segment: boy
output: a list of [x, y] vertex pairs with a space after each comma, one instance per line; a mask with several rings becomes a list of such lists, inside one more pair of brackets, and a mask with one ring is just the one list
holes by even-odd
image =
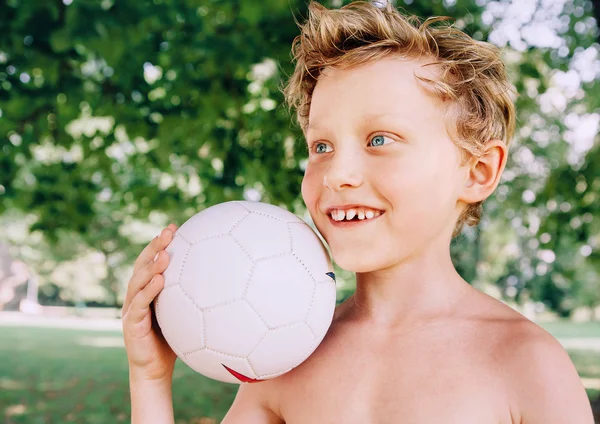
[[[454, 269], [449, 252], [450, 241], [464, 226], [479, 222], [481, 204], [498, 186], [514, 129], [515, 113], [509, 94], [510, 87], [496, 47], [475, 41], [456, 29], [431, 27], [432, 19], [417, 27], [390, 6], [379, 8], [369, 3], [356, 2], [339, 10], [328, 10], [316, 3], [310, 4], [310, 15], [293, 47], [297, 66], [284, 92], [288, 103], [296, 108], [310, 154], [302, 186], [302, 196], [317, 228], [329, 244], [333, 258], [340, 267], [356, 272], [357, 292], [336, 310], [332, 325], [322, 344], [303, 364], [283, 376], [257, 384], [243, 384], [224, 422], [251, 424], [282, 423], [454, 423], [593, 424], [593, 419], [584, 388], [566, 352], [549, 334], [502, 303], [472, 288]], [[124, 306], [124, 333], [129, 360], [133, 423], [172, 423], [171, 380], [175, 356], [158, 333], [152, 329], [149, 305], [162, 288], [168, 256], [164, 251], [176, 228], [172, 224], [144, 249], [137, 261]]]

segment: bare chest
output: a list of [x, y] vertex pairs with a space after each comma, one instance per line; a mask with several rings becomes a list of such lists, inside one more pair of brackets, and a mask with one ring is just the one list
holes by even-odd
[[305, 363], [282, 378], [277, 403], [281, 415], [287, 424], [320, 423], [362, 424], [367, 423], [425, 424], [430, 423], [461, 424], [512, 423], [500, 365], [494, 359], [493, 349], [485, 349], [485, 341], [463, 339], [441, 334], [426, 334], [388, 340], [356, 338], [334, 334], [327, 338], [319, 348]]

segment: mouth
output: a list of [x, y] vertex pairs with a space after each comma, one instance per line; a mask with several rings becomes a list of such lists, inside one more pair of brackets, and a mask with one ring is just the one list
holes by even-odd
[[[373, 215], [369, 214], [358, 214], [354, 215], [351, 219], [345, 219], [348, 217], [344, 217], [340, 220], [335, 219], [332, 213], [327, 214], [330, 222], [333, 226], [338, 227], [351, 227], [364, 225], [375, 221], [385, 214], [385, 211], [376, 211]], [[341, 217], [337, 216], [338, 219]]]

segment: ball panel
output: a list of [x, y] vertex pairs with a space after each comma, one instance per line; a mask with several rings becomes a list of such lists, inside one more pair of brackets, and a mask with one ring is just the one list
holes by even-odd
[[291, 233], [293, 246], [292, 249], [294, 254], [305, 266], [315, 281], [323, 280], [326, 276], [326, 272], [334, 272], [330, 257], [325, 247], [317, 235], [308, 224], [288, 224]]
[[335, 310], [336, 300], [336, 285], [331, 279], [330, 281], [318, 282], [316, 285], [315, 293], [313, 303], [305, 322], [310, 326], [315, 336], [320, 343], [326, 334], [331, 324]]
[[266, 259], [256, 264], [250, 279], [245, 298], [270, 327], [273, 328], [304, 320], [311, 304], [315, 282], [305, 268], [291, 255]]
[[242, 382], [229, 372], [223, 365], [249, 378], [257, 378], [249, 363], [245, 358], [240, 358], [234, 357], [217, 352], [210, 349], [204, 349], [180, 356], [180, 359], [190, 367], [205, 376], [219, 381], [238, 384]]
[[207, 310], [204, 311], [205, 324], [205, 333], [206, 347], [219, 352], [226, 353], [232, 356], [245, 357], [253, 350], [268, 330], [266, 326], [249, 305], [244, 301], [237, 301], [230, 304]]
[[175, 285], [161, 291], [155, 301], [155, 311], [158, 323], [168, 343], [176, 353], [180, 353], [204, 348], [203, 314], [192, 302], [185, 294], [179, 286]]
[[280, 372], [268, 374], [264, 374], [260, 376], [259, 380], [266, 380], [273, 379], [286, 373], [290, 371], [292, 369], [287, 369], [285, 370]]
[[[194, 299], [200, 308], [206, 308], [233, 301], [242, 297], [247, 282], [253, 266], [252, 262], [230, 236], [228, 235], [196, 243], [190, 249], [186, 263], [183, 269], [180, 281], [180, 285], [189, 296]], [[217, 258], [215, 252], [228, 252]]]
[[[231, 235], [243, 245], [247, 253], [256, 261], [266, 257], [280, 254], [290, 252], [292, 246], [288, 229], [285, 223], [276, 220], [268, 216], [251, 213], [231, 231]], [[256, 236], [260, 233], [260, 237]]]
[[277, 206], [262, 202], [240, 201], [244, 208], [254, 213], [266, 215], [273, 218], [280, 220], [285, 223], [296, 222], [304, 222], [297, 216], [293, 213], [282, 208]]
[[298, 323], [296, 325], [269, 331], [253, 352], [248, 356], [248, 360], [259, 378], [268, 378], [269, 376], [286, 372], [297, 366], [307, 358], [316, 349], [317, 343], [308, 325], [304, 323]]
[[226, 202], [212, 206], [194, 215], [177, 230], [189, 243], [193, 244], [203, 240], [221, 235], [228, 234], [237, 221], [241, 220], [248, 215], [248, 211], [237, 202], [233, 201], [231, 202]]
[[176, 233], [173, 239], [169, 245], [165, 250], [169, 255], [169, 264], [167, 268], [163, 273], [163, 275], [165, 282], [165, 288], [179, 283], [180, 277], [190, 246], [190, 245], [180, 234]]

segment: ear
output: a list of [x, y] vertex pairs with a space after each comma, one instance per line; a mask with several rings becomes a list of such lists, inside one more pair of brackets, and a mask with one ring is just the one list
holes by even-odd
[[507, 160], [508, 147], [500, 140], [490, 140], [486, 145], [485, 153], [479, 158], [472, 158], [465, 167], [467, 171], [459, 200], [470, 204], [485, 200], [491, 195], [498, 185]]

